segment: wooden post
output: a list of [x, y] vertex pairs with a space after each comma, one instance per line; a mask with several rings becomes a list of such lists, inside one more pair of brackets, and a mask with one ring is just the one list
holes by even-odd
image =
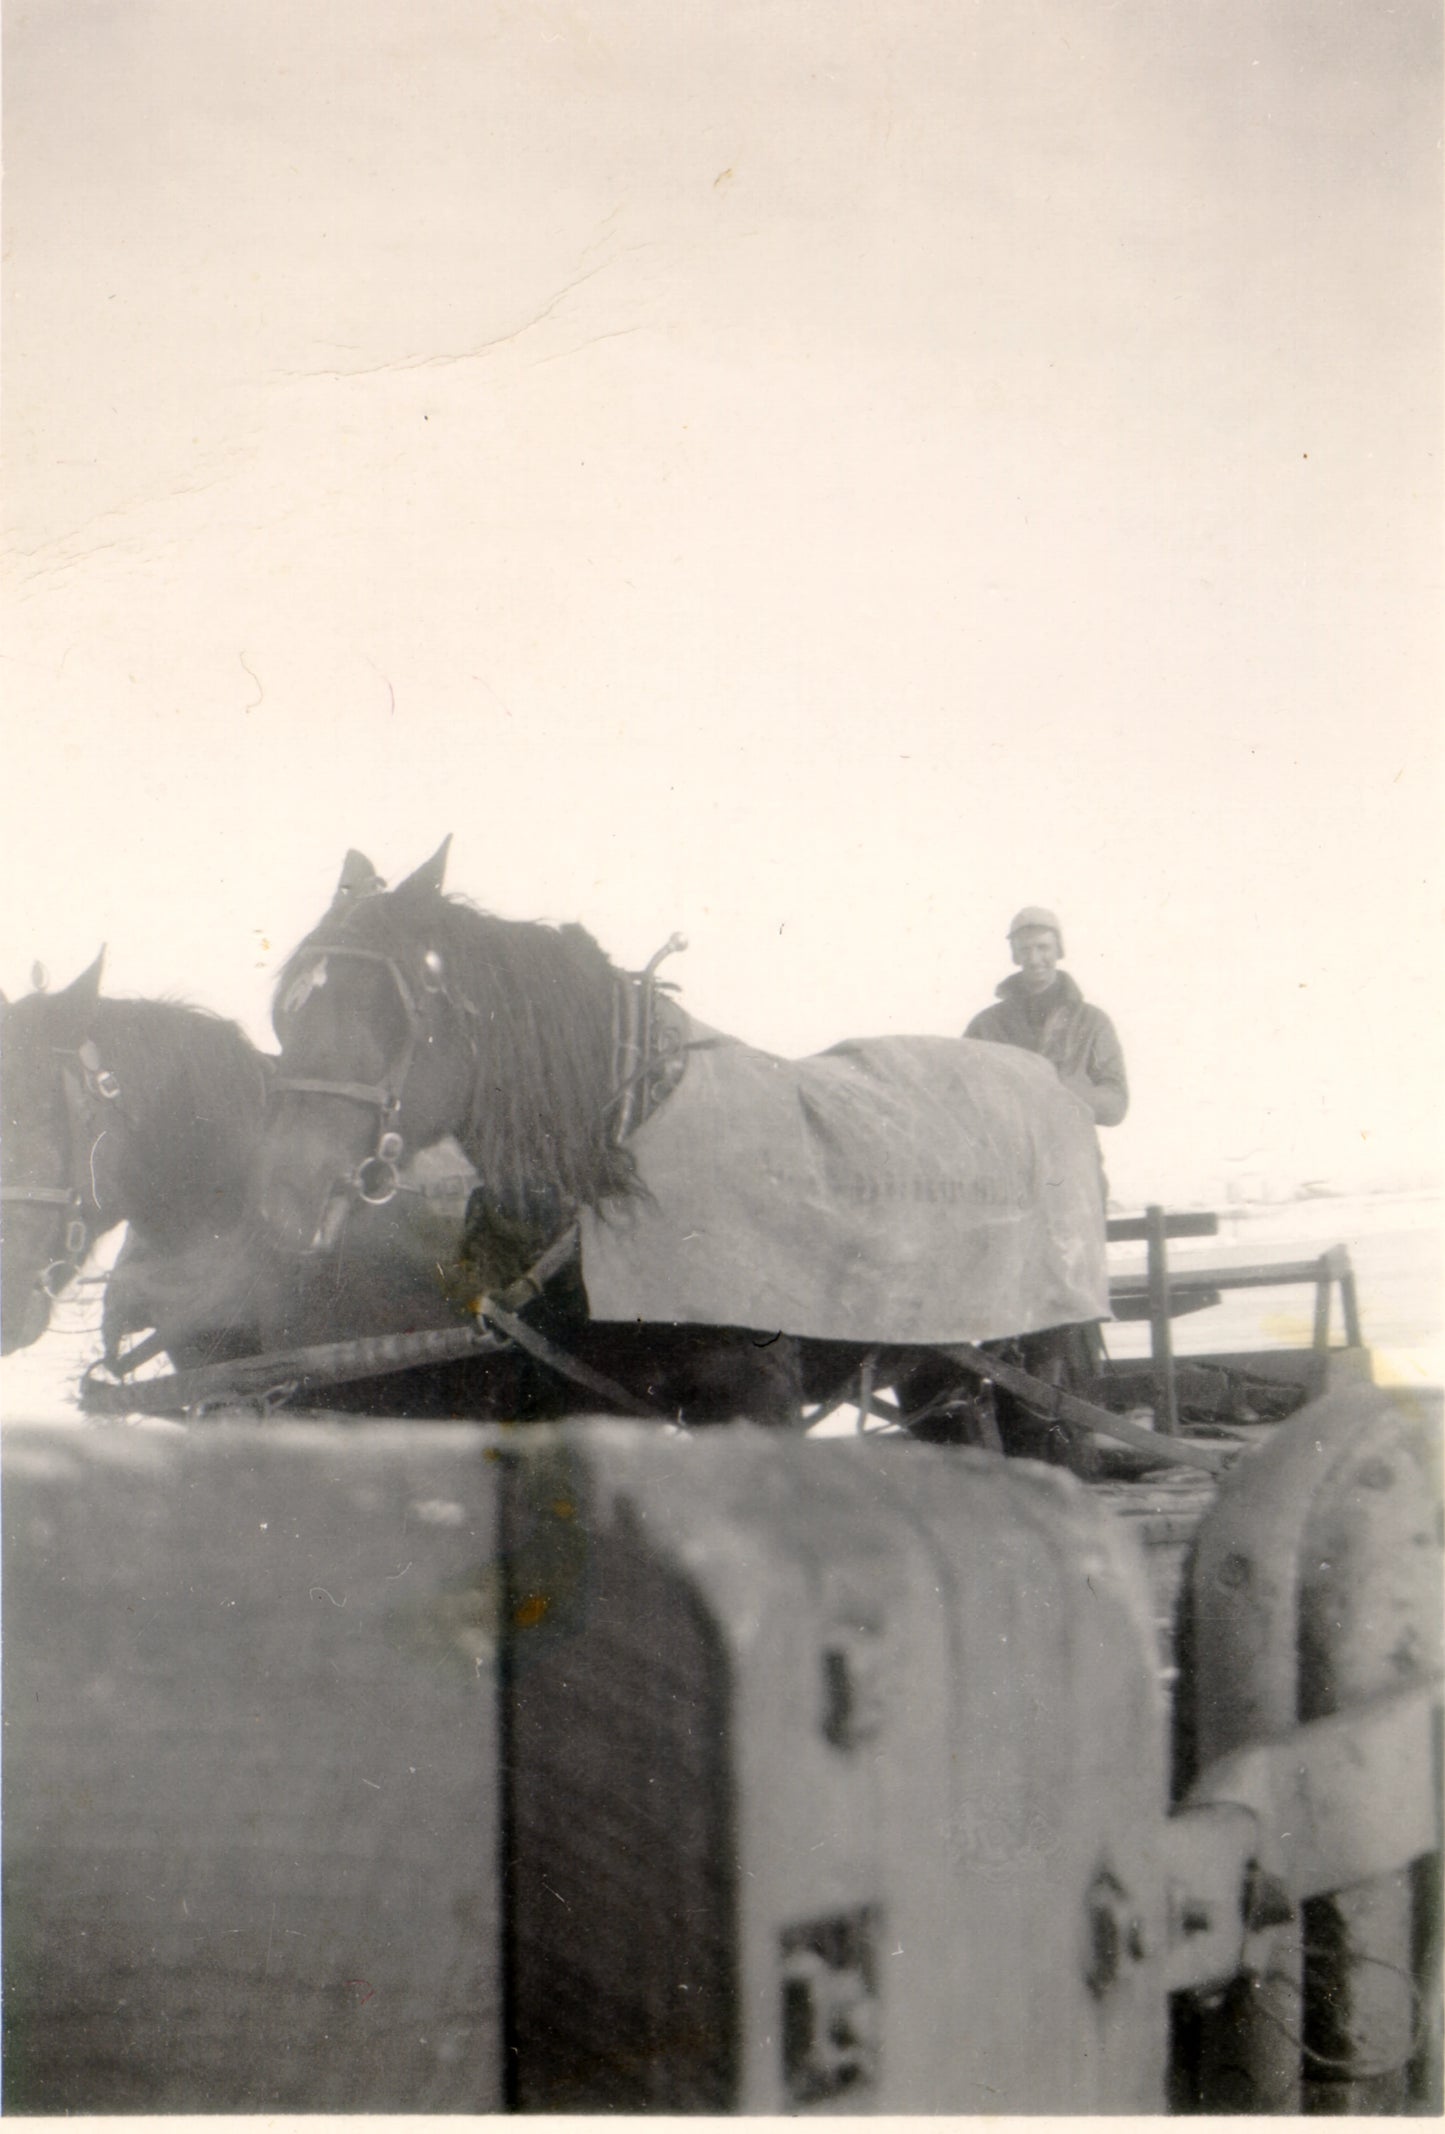
[[1313, 1392], [1315, 1398], [1323, 1397], [1328, 1388], [1329, 1374], [1329, 1338], [1334, 1271], [1327, 1253], [1317, 1265], [1312, 1346]]
[[1179, 1428], [1170, 1317], [1165, 1215], [1162, 1206], [1152, 1205], [1145, 1208], [1148, 1300], [1155, 1388], [1155, 1429], [1162, 1434], [1177, 1436]]
[[1326, 1267], [1331, 1278], [1339, 1283], [1346, 1345], [1353, 1348], [1362, 1347], [1362, 1341], [1355, 1276], [1347, 1247], [1337, 1246], [1329, 1249], [1323, 1257], [1322, 1266]]

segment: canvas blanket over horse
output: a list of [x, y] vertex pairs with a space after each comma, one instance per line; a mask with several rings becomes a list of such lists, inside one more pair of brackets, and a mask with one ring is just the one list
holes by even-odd
[[582, 1213], [582, 1271], [592, 1318], [737, 1326], [827, 1340], [904, 1345], [986, 1340], [1109, 1317], [1102, 1180], [1092, 1118], [1045, 1061], [1021, 1050], [974, 1041], [913, 1036], [853, 1041], [800, 1061], [787, 1061], [715, 1033], [672, 1009], [685, 1025], [686, 1070], [679, 1085], [630, 1139], [646, 1193], [622, 1208]]

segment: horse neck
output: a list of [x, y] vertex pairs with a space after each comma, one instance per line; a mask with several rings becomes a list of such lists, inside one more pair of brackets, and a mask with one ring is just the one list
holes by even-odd
[[539, 1202], [591, 1204], [632, 1189], [636, 1177], [631, 1157], [617, 1146], [610, 1129], [617, 1074], [616, 1042], [619, 989], [625, 982], [581, 929], [519, 929], [492, 941], [505, 970], [472, 973], [478, 1009], [471, 1113], [458, 1137], [501, 1205], [520, 1214]]
[[125, 1219], [149, 1243], [169, 1250], [202, 1233], [213, 1234], [232, 1226], [243, 1212], [251, 1164], [260, 1137], [264, 1091], [262, 1058], [234, 1028], [190, 1011], [153, 1002], [100, 1002], [95, 1040], [101, 1063], [119, 1082], [118, 1150], [99, 1227], [102, 1231]]

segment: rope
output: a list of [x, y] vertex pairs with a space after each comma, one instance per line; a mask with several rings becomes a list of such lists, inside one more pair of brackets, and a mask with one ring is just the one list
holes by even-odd
[[[1362, 2057], [1331, 2056], [1313, 2047], [1288, 2022], [1260, 2002], [1255, 2009], [1299, 2051], [1304, 2062], [1325, 2075], [1361, 2082], [1386, 2079], [1402, 2072], [1416, 2058], [1426, 2040], [1432, 2011], [1417, 1982], [1403, 1967], [1347, 1945], [1342, 1952], [1305, 1943], [1300, 1951], [1306, 1959], [1335, 1961], [1342, 1954], [1347, 1967], [1373, 1966], [1386, 1971], [1403, 1981], [1412, 2003], [1411, 2034], [1406, 2048], [1391, 2060], [1373, 2063]], [[1304, 1999], [1305, 1989], [1288, 1973], [1273, 1969], [1262, 1975], [1270, 1983], [1281, 1984]]]

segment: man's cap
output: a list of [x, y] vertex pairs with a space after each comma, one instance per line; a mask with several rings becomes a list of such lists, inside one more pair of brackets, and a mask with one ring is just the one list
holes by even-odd
[[1027, 928], [1046, 928], [1053, 931], [1058, 941], [1060, 956], [1064, 953], [1061, 925], [1057, 915], [1047, 908], [1031, 906], [1020, 910], [1010, 923], [1007, 937], [1011, 943], [1016, 935]]

